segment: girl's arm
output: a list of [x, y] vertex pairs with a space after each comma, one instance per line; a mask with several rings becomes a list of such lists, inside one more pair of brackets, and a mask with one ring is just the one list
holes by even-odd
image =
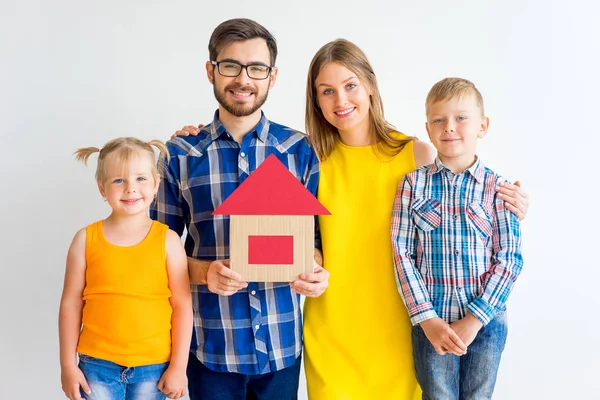
[[186, 254], [180, 238], [174, 231], [170, 230], [167, 233], [166, 245], [167, 255], [167, 270], [171, 295], [170, 301], [173, 310], [172, 317], [172, 352], [169, 366], [161, 378], [158, 387], [168, 398], [177, 398], [185, 396], [186, 378], [186, 371], [193, 326], [192, 304]]
[[86, 393], [91, 393], [90, 389], [82, 373], [77, 366], [77, 346], [81, 329], [83, 302], [82, 295], [86, 282], [85, 278], [86, 266], [85, 258], [86, 230], [82, 229], [76, 234], [68, 251], [63, 290], [59, 312], [59, 333], [61, 374], [62, 388], [68, 398], [73, 399], [80, 399], [79, 390], [80, 385]]

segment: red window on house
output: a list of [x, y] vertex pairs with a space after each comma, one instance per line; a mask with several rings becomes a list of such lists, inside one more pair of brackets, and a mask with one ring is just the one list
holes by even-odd
[[248, 236], [248, 264], [286, 264], [290, 265], [294, 263], [293, 252], [293, 244], [294, 246], [293, 236]]

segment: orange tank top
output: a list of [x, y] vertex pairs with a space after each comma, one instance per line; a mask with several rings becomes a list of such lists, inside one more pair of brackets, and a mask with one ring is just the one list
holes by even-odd
[[166, 238], [168, 227], [154, 220], [147, 236], [137, 245], [126, 247], [111, 244], [104, 236], [102, 228], [102, 220], [88, 226], [86, 232], [86, 286], [83, 292], [84, 305], [82, 319], [83, 325], [77, 350], [80, 353], [110, 361], [123, 366], [130, 367], [161, 363], [169, 361], [171, 352], [171, 318], [172, 310], [169, 299], [171, 295], [168, 284], [168, 278], [166, 266]]

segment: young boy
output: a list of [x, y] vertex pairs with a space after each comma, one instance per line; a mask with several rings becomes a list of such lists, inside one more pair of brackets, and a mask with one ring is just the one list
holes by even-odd
[[505, 180], [483, 165], [476, 155], [477, 140], [484, 137], [488, 130], [489, 118], [485, 117], [482, 96], [470, 80], [447, 77], [433, 86], [426, 99], [427, 131], [439, 154], [434, 163], [407, 174], [399, 186], [394, 203], [391, 232], [398, 287], [413, 324], [412, 339], [416, 374], [423, 391], [423, 399], [491, 399], [507, 332], [505, 303], [522, 268], [520, 229], [517, 216], [505, 208], [503, 201], [497, 197], [495, 187]]

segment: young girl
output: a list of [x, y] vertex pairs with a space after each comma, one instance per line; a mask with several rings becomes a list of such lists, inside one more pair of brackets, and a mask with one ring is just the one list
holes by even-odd
[[109, 217], [88, 226], [76, 234], [68, 252], [64, 285], [59, 314], [60, 355], [62, 388], [68, 399], [147, 400], [184, 397], [186, 384], [186, 369], [192, 330], [192, 308], [186, 256], [179, 236], [165, 225], [149, 219], [148, 209], [157, 192], [160, 178], [152, 146], [157, 147], [163, 156], [168, 154], [165, 145], [159, 141], [144, 142], [133, 138], [118, 138], [109, 142], [101, 149], [92, 147], [79, 149], [74, 153], [79, 161], [86, 163], [91, 154], [99, 152], [96, 179], [100, 193], [113, 210]]

